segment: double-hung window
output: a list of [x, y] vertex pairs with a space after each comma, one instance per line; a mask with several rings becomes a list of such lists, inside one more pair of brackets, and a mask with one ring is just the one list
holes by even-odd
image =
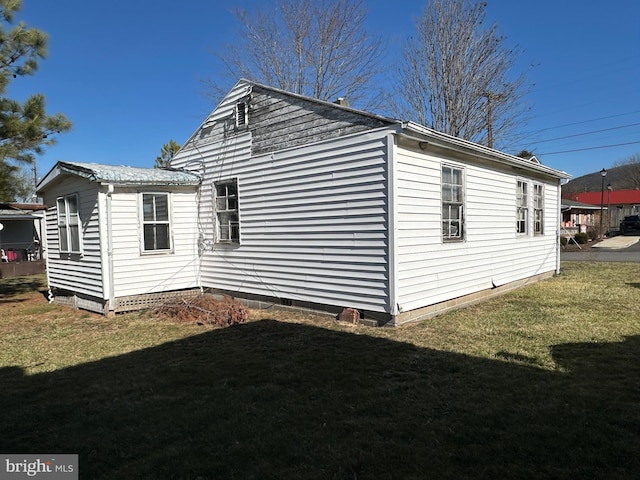
[[544, 215], [544, 186], [540, 184], [534, 184], [533, 189], [533, 194], [534, 232], [535, 235], [541, 235], [545, 232], [543, 231]]
[[171, 249], [170, 221], [169, 208], [169, 193], [142, 193], [142, 218], [143, 240], [143, 251], [147, 252], [162, 251], [166, 251]]
[[516, 233], [523, 235], [528, 233], [528, 199], [527, 188], [528, 184], [524, 181], [518, 179], [517, 183], [516, 200]]
[[229, 181], [215, 182], [215, 204], [217, 224], [217, 230], [216, 241], [220, 243], [240, 243], [240, 237], [239, 209], [238, 200], [238, 191], [237, 178]]
[[58, 233], [59, 231], [59, 247], [61, 253], [68, 253], [81, 254], [80, 224], [78, 196], [74, 194], [63, 197], [57, 198]]
[[464, 169], [443, 164], [441, 185], [442, 191], [442, 234], [443, 240], [447, 241], [464, 240], [464, 230]]

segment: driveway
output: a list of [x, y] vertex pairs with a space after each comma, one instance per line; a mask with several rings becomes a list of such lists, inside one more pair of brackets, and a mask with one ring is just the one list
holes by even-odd
[[588, 261], [611, 262], [635, 262], [640, 263], [640, 236], [617, 236], [602, 241], [590, 248], [580, 251], [573, 251], [569, 252], [561, 251], [561, 261]]

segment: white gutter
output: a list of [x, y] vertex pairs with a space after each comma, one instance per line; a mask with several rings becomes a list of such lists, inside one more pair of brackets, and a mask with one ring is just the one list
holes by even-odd
[[399, 308], [397, 294], [397, 264], [396, 260], [397, 256], [396, 245], [397, 227], [396, 204], [395, 200], [397, 192], [396, 182], [395, 139], [395, 135], [391, 132], [387, 137], [387, 192], [388, 226], [387, 230], [388, 240], [388, 293], [389, 299], [390, 315], [395, 316], [399, 314]]
[[[40, 236], [41, 245], [40, 246], [41, 252], [41, 256], [45, 261], [45, 270], [47, 286], [47, 299], [49, 304], [53, 303], [54, 299], [53, 290], [52, 292], [51, 286], [48, 245], [48, 230], [47, 226], [48, 214], [49, 209], [44, 211], [44, 226], [40, 224], [41, 229]], [[57, 208], [57, 201], [56, 203], [56, 210]]]
[[108, 306], [110, 311], [114, 311], [115, 297], [114, 286], [115, 288], [114, 275], [113, 248], [112, 227], [112, 195], [114, 192], [114, 184], [107, 184], [106, 204], [107, 212], [107, 252], [108, 274], [109, 306]]
[[567, 179], [572, 176], [564, 172], [508, 154], [494, 149], [433, 130], [413, 122], [402, 123], [402, 127], [405, 131], [422, 135], [426, 137], [421, 139], [405, 133], [400, 134], [414, 140], [462, 153], [480, 156], [498, 163], [506, 164], [512, 167], [535, 171], [561, 179]]

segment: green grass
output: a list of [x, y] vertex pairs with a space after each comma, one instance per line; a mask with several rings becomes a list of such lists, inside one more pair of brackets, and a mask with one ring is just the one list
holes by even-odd
[[379, 329], [339, 324], [324, 317], [271, 310], [253, 311], [250, 323], [225, 329], [176, 324], [140, 314], [119, 316], [111, 319], [48, 304], [33, 278], [0, 282], [0, 453], [80, 453], [80, 479], [454, 479], [465, 478], [580, 479], [631, 479], [640, 477], [640, 264], [565, 263], [561, 275], [472, 307], [398, 329]]

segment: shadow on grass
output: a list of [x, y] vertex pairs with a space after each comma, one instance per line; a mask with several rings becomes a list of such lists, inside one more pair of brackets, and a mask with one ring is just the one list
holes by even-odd
[[516, 364], [418, 348], [409, 344], [308, 326], [265, 320], [223, 330], [217, 330], [171, 343], [54, 372], [27, 376], [17, 368], [0, 369], [0, 453], [80, 453], [80, 479], [304, 479], [583, 478], [637, 478], [640, 473], [640, 387], [639, 336], [614, 344], [558, 345], [552, 353], [566, 373], [551, 372]]
[[28, 277], [13, 277], [2, 279], [0, 281], [0, 303], [15, 303], [23, 300], [9, 297], [16, 297], [14, 296], [41, 290], [47, 287], [42, 275], [35, 275]]

